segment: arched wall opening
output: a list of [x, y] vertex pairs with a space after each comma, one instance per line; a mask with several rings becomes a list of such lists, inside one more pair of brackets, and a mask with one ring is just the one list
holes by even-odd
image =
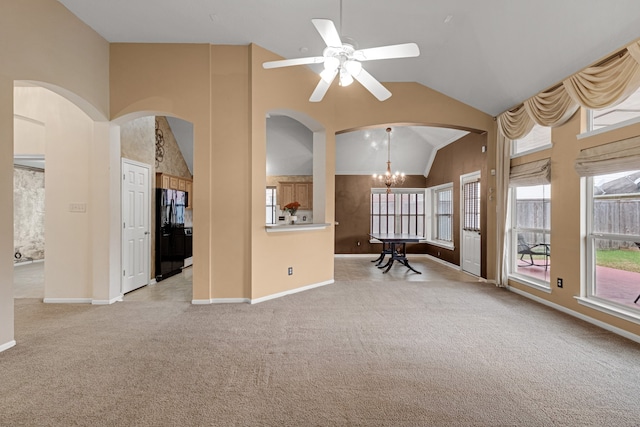
[[[39, 157], [42, 161], [41, 175], [46, 174], [46, 186], [39, 191], [43, 196], [39, 202], [43, 209], [36, 212], [36, 217], [24, 222], [13, 221], [20, 227], [41, 227], [39, 232], [46, 236], [41, 258], [45, 259], [41, 273], [41, 287], [30, 294], [46, 302], [57, 303], [71, 302], [106, 303], [110, 300], [111, 288], [117, 278], [108, 255], [119, 241], [111, 237], [114, 225], [110, 221], [112, 204], [109, 189], [111, 162], [110, 126], [103, 115], [90, 104], [70, 91], [51, 84], [33, 81], [14, 81], [14, 157]], [[14, 216], [26, 215], [25, 206], [15, 206]], [[13, 191], [28, 192], [28, 188], [24, 186]]]
[[[149, 284], [153, 285], [161, 283], [162, 293], [170, 300], [191, 301], [193, 286], [191, 267], [192, 263], [193, 215], [193, 140], [194, 128], [193, 124], [165, 112], [155, 111], [140, 111], [121, 116], [115, 121], [119, 126], [120, 143], [123, 172], [122, 205], [123, 226], [122, 247], [123, 281], [123, 294]], [[125, 176], [136, 174], [148, 183], [143, 188], [130, 186]], [[147, 201], [144, 207], [145, 217], [134, 216], [135, 208], [134, 200], [143, 199]], [[177, 200], [178, 193], [180, 206], [174, 208], [168, 203], [163, 203], [169, 195]], [[139, 294], [123, 297], [139, 298]], [[147, 220], [146, 224], [133, 222]], [[138, 198], [128, 196], [134, 192]]]

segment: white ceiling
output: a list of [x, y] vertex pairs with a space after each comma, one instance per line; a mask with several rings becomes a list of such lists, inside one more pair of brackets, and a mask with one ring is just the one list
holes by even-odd
[[[267, 175], [313, 175], [313, 133], [300, 122], [288, 117], [271, 115], [266, 122], [267, 154]], [[391, 158], [393, 173], [397, 170], [412, 175], [427, 175], [437, 150], [467, 134], [469, 132], [450, 129], [419, 126], [392, 127], [391, 138]], [[388, 153], [388, 136], [384, 127], [343, 133], [336, 135], [336, 175], [366, 175], [385, 172]]]
[[[640, 37], [640, 0], [393, 0], [210, 0], [58, 0], [109, 42], [171, 42], [244, 45], [255, 43], [286, 58], [294, 58], [321, 55], [325, 45], [311, 22], [312, 17], [332, 19], [344, 39], [349, 38], [358, 49], [416, 41], [421, 51], [420, 57], [366, 62], [365, 68], [381, 82], [418, 82], [493, 116], [497, 115], [626, 45]], [[392, 167], [413, 174], [425, 174], [437, 149], [461, 136], [457, 131], [423, 127], [395, 128], [392, 139]], [[386, 149], [381, 149], [387, 138], [384, 128], [338, 135], [336, 141], [336, 174], [381, 172], [386, 166]], [[305, 144], [285, 150], [271, 166], [280, 171], [289, 170], [296, 164], [293, 173], [299, 174], [310, 168], [309, 159], [302, 160], [312, 148]], [[192, 131], [170, 121], [179, 144], [193, 140]], [[185, 158], [192, 168], [192, 150], [186, 149]], [[281, 121], [284, 128], [276, 133], [299, 126]], [[279, 144], [293, 143], [285, 138]], [[341, 90], [335, 83], [331, 90]]]
[[[343, 36], [351, 38], [362, 48], [416, 41], [422, 53], [418, 58], [366, 62], [366, 69], [381, 82], [415, 81], [494, 116], [499, 114], [640, 37], [640, 1], [636, 0], [393, 0], [342, 0], [328, 0], [131, 0], [58, 0], [110, 42], [166, 42], [226, 44], [257, 44], [286, 58], [321, 55], [324, 43], [311, 23], [312, 18], [332, 19]], [[330, 90], [340, 90], [337, 85]]]

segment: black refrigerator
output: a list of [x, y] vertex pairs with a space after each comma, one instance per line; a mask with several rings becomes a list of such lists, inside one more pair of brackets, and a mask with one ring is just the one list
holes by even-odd
[[185, 237], [184, 214], [187, 203], [185, 192], [177, 190], [165, 189], [157, 189], [156, 198], [156, 281], [160, 281], [164, 279], [180, 272], [184, 264], [184, 259], [186, 258]]

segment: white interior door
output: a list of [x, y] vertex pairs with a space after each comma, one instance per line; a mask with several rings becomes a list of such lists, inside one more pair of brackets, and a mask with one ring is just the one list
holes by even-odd
[[480, 180], [480, 173], [473, 173], [462, 177], [461, 183], [462, 209], [462, 247], [461, 251], [462, 259], [462, 270], [480, 277], [481, 274], [481, 241]]
[[122, 187], [122, 209], [123, 231], [122, 263], [123, 269], [122, 292], [126, 293], [148, 284], [150, 275], [150, 183], [149, 179], [150, 171], [150, 166], [128, 160], [123, 158], [122, 163], [123, 182]]

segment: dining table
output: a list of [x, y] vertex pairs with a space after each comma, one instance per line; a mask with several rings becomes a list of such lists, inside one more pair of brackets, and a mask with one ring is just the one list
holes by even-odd
[[[376, 259], [371, 261], [380, 269], [385, 269], [382, 273], [387, 273], [391, 268], [396, 260], [412, 271], [419, 274], [423, 274], [411, 266], [406, 256], [406, 243], [417, 243], [424, 239], [424, 237], [412, 234], [404, 233], [371, 233], [370, 237], [383, 243], [383, 247], [380, 256]], [[383, 265], [384, 259], [388, 254], [390, 259]]]

